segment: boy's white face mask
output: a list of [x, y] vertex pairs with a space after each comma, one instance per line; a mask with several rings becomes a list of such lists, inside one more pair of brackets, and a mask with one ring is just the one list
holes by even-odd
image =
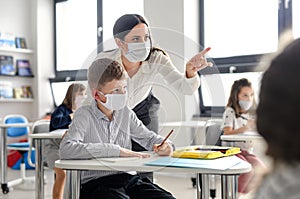
[[239, 100], [239, 106], [240, 106], [242, 110], [244, 110], [248, 111], [251, 107], [253, 105], [253, 101], [243, 100]]
[[149, 40], [145, 42], [135, 43], [127, 43], [128, 47], [128, 51], [126, 52], [124, 56], [131, 62], [137, 62], [144, 61], [148, 56], [150, 52], [150, 40]]
[[108, 94], [104, 95], [103, 93], [99, 91], [99, 93], [100, 93], [106, 97], [106, 101], [105, 103], [100, 100], [98, 100], [100, 103], [108, 109], [111, 110], [119, 110], [125, 107], [125, 106], [127, 102], [127, 92], [124, 94]]

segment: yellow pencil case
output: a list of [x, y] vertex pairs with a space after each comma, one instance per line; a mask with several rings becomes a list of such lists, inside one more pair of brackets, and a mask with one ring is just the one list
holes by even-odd
[[213, 159], [228, 156], [237, 154], [241, 152], [239, 147], [230, 147], [214, 146], [204, 145], [202, 146], [194, 146], [188, 147], [174, 151], [172, 156], [178, 158], [193, 158], [198, 159]]

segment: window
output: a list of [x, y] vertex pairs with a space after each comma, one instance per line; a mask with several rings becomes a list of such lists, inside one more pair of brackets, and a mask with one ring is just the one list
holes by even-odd
[[134, 13], [143, 14], [144, 1], [136, 0], [126, 0], [121, 1], [117, 0], [91, 0], [87, 1], [83, 0], [56, 0], [55, 5], [55, 70], [57, 78], [62, 79], [67, 77], [72, 80], [86, 78], [86, 71], [88, 67], [102, 48], [102, 42], [109, 44], [109, 48], [115, 48], [112, 31], [113, 25], [117, 18], [126, 13]]
[[252, 83], [258, 98], [259, 87], [261, 72], [256, 70], [262, 55], [277, 51], [278, 40], [280, 35], [287, 30], [292, 29], [294, 38], [300, 37], [300, 1], [286, 0], [271, 1], [251, 0], [200, 0], [200, 45], [204, 47], [213, 47], [209, 53], [213, 61], [217, 67], [212, 69], [208, 68], [199, 72], [201, 80], [201, 86], [199, 90], [200, 103], [199, 103], [201, 115], [222, 115], [229, 96], [229, 92], [233, 81], [244, 77], [249, 79]]
[[[91, 0], [87, 1], [79, 0], [71, 0], [60, 2], [55, 4], [55, 34], [56, 38], [55, 42], [56, 50], [56, 76], [62, 76], [66, 75], [69, 70], [69, 73], [82, 69], [87, 68], [84, 64], [88, 57], [92, 56], [94, 57], [96, 56], [97, 40], [97, 0]], [[70, 75], [74, 77], [74, 74]]]
[[209, 55], [214, 58], [214, 62], [220, 67], [228, 66], [232, 64], [245, 65], [250, 65], [254, 66], [259, 60], [261, 55], [274, 52], [277, 50], [278, 40], [278, 36], [286, 30], [292, 28], [295, 38], [300, 37], [299, 22], [299, 17], [300, 5], [299, 1], [285, 0], [272, 1], [250, 0], [201, 0], [200, 3], [200, 45], [207, 47], [211, 45], [212, 49]]

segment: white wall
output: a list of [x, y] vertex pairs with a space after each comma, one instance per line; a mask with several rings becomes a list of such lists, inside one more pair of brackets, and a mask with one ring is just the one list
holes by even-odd
[[[144, 0], [144, 8], [145, 16], [148, 20], [151, 28], [155, 44], [167, 51], [173, 62], [180, 72], [185, 72], [185, 64], [191, 57], [197, 53], [199, 48], [198, 43], [199, 32], [198, 21], [198, 0], [191, 0], [187, 1], [181, 0]], [[154, 86], [154, 94], [161, 100], [161, 108], [159, 116], [160, 122], [162, 123], [170, 121], [191, 120], [193, 115], [199, 110], [195, 96], [185, 96], [170, 87], [159, 78], [158, 77], [156, 86]], [[182, 127], [175, 130], [176, 134], [172, 138], [177, 147], [191, 144], [193, 135], [191, 133], [191, 129]], [[165, 128], [160, 129], [160, 134], [164, 135], [171, 129]]]
[[46, 112], [52, 111], [53, 107], [53, 101], [49, 82], [49, 78], [53, 78], [55, 76], [54, 71], [54, 31], [53, 0], [36, 0], [36, 30], [37, 34], [36, 43], [37, 65], [38, 71], [37, 69], [37, 74], [36, 83], [38, 95], [37, 96], [37, 108], [38, 106], [37, 114], [37, 118], [44, 116]]
[[[192, 56], [198, 52], [198, 8], [198, 1], [194, 0], [185, 1], [183, 0], [144, 0], [144, 8], [145, 16], [148, 20], [150, 24], [155, 44], [167, 51], [173, 62], [180, 72], [185, 72], [185, 64]], [[157, 79], [158, 85], [154, 86], [154, 92], [161, 102], [161, 107], [160, 116], [161, 122], [167, 121], [190, 120], [196, 110], [194, 104], [196, 103], [193, 96], [186, 97], [164, 83], [161, 79]]]

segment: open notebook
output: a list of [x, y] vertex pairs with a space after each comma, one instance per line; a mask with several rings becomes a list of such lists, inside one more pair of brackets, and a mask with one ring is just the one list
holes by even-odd
[[241, 163], [241, 159], [235, 156], [228, 156], [228, 157], [213, 159], [200, 159], [182, 158], [166, 157], [158, 158], [160, 159], [150, 161], [145, 163], [145, 165], [152, 166], [169, 167], [190, 168], [212, 169], [221, 170], [225, 170], [230, 168], [236, 165]]

